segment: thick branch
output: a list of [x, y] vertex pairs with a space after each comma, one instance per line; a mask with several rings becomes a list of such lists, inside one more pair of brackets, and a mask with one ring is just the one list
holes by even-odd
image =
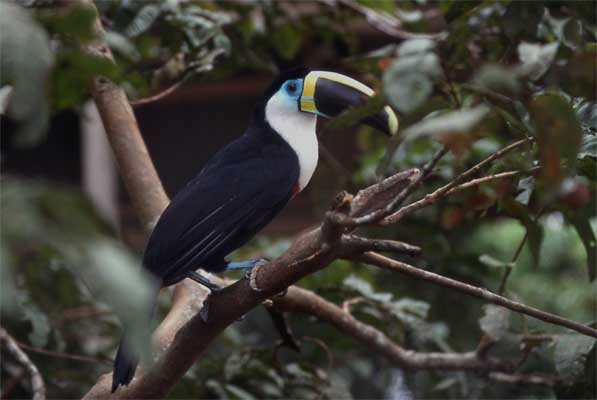
[[463, 282], [457, 281], [410, 265], [372, 252], [369, 252], [363, 255], [354, 258], [366, 263], [407, 274], [422, 280], [434, 283], [490, 302], [504, 307], [520, 313], [525, 314], [550, 323], [568, 328], [588, 336], [597, 338], [597, 330], [588, 326], [567, 319], [517, 302], [496, 294], [486, 289], [467, 284]]
[[[197, 313], [178, 331], [173, 341], [163, 354], [144, 374], [138, 373], [130, 386], [115, 392], [118, 398], [160, 398], [165, 396], [176, 382], [180, 379], [197, 358], [225, 328], [253, 308], [275, 294], [280, 292], [301, 278], [328, 265], [335, 257], [332, 249], [322, 250], [321, 245], [325, 242], [321, 228], [318, 228], [299, 237], [284, 254], [267, 264], [254, 268], [251, 279], [242, 279], [211, 296], [209, 302], [209, 315], [214, 316], [206, 322]], [[109, 375], [105, 375], [84, 398], [105, 398], [110, 396]], [[255, 291], [251, 283], [260, 289]]]
[[[138, 127], [137, 121], [123, 89], [107, 79], [102, 77], [94, 77], [91, 84], [91, 93], [100, 114], [105, 130], [114, 153], [120, 174], [130, 196], [134, 207], [145, 229], [150, 230], [169, 202], [150, 157]], [[96, 40], [84, 46], [84, 50], [91, 55], [104, 58], [114, 62], [112, 53], [108, 45], [101, 40]], [[104, 31], [99, 17], [95, 19], [95, 33], [98, 38], [104, 37]], [[82, 1], [97, 12], [91, 0]]]
[[19, 347], [16, 341], [9, 335], [7, 331], [0, 327], [0, 340], [4, 345], [7, 351], [14, 356], [19, 363], [25, 368], [31, 379], [31, 386], [33, 394], [32, 399], [35, 400], [42, 400], [46, 398], [46, 391], [43, 379], [38, 369], [24, 352]]

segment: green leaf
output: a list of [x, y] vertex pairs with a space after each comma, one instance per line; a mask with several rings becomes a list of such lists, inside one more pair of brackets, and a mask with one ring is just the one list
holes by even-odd
[[434, 41], [430, 39], [424, 38], [416, 38], [407, 40], [401, 43], [398, 49], [398, 55], [401, 57], [422, 53], [430, 52], [434, 50], [436, 45]]
[[[118, 241], [106, 235], [106, 227], [89, 202], [82, 194], [72, 190], [51, 188], [40, 183], [4, 179], [3, 183], [2, 198], [2, 206], [3, 235], [10, 249], [19, 249], [25, 242], [31, 252], [49, 248], [59, 256], [70, 271], [83, 281], [96, 299], [110, 305], [130, 332], [131, 345], [142, 351], [148, 349], [150, 309], [153, 303], [156, 289], [151, 277], [140, 268], [140, 261]], [[35, 320], [44, 323], [33, 310]], [[39, 326], [36, 332], [43, 332]]]
[[596, 93], [595, 88], [597, 84], [597, 78], [595, 72], [597, 69], [597, 48], [593, 46], [582, 52], [575, 52], [565, 67], [561, 72], [560, 76], [562, 88], [568, 93], [574, 96], [580, 96], [590, 100], [595, 101], [596, 97]]
[[538, 27], [544, 14], [544, 4], [537, 2], [522, 2], [512, 1], [507, 7], [506, 13], [502, 17], [504, 30], [506, 35], [511, 39], [517, 41], [521, 38], [536, 38]]
[[587, 157], [597, 158], [597, 136], [589, 135], [583, 135], [582, 141], [580, 149], [578, 154], [578, 158], [581, 159]]
[[240, 387], [236, 385], [231, 384], [227, 384], [224, 386], [225, 390], [232, 396], [227, 396], [226, 398], [236, 399], [243, 400], [253, 400], [257, 399], [252, 394]]
[[561, 39], [564, 44], [572, 49], [576, 49], [582, 44], [584, 31], [583, 24], [581, 20], [574, 18], [569, 18], [565, 23], [563, 27], [562, 37]]
[[595, 344], [595, 339], [584, 335], [572, 334], [565, 334], [561, 335], [554, 335], [555, 344], [554, 359], [556, 369], [561, 379], [567, 384], [571, 384], [583, 377], [587, 356]]
[[384, 75], [384, 92], [391, 104], [401, 112], [406, 114], [412, 112], [426, 101], [433, 91], [433, 84], [428, 76], [422, 73], [414, 72], [404, 73], [398, 68], [392, 65]]
[[248, 352], [235, 352], [229, 356], [226, 360], [224, 367], [224, 375], [225, 379], [229, 381], [233, 379], [242, 372], [244, 368], [251, 358], [251, 354]]
[[0, 86], [9, 85], [13, 87], [10, 97], [7, 114], [19, 122], [15, 143], [23, 145], [32, 145], [42, 139], [46, 129], [49, 117], [49, 108], [45, 92], [46, 81], [53, 59], [47, 34], [33, 20], [27, 11], [18, 6], [2, 1], [0, 5], [0, 69]]
[[523, 220], [523, 222], [527, 230], [527, 240], [529, 249], [532, 256], [533, 264], [534, 268], [537, 268], [539, 263], [540, 257], [540, 253], [541, 245], [543, 241], [544, 233], [543, 228], [540, 224], [533, 220], [529, 216]]
[[435, 385], [432, 389], [433, 392], [442, 391], [444, 391], [454, 386], [455, 385], [460, 383], [460, 379], [456, 378], [445, 378]]
[[519, 180], [517, 190], [520, 191], [517, 195], [515, 199], [518, 202], [528, 207], [535, 185], [535, 179], [532, 175]]
[[301, 46], [302, 42], [302, 34], [294, 27], [290, 24], [286, 23], [275, 29], [271, 36], [272, 41], [274, 48], [284, 59], [289, 60], [294, 58]]
[[375, 292], [370, 283], [352, 274], [343, 281], [343, 285], [349, 288], [358, 292], [365, 297], [383, 303], [391, 301], [393, 296], [389, 293], [381, 293]]
[[155, 4], [148, 4], [143, 6], [134, 18], [130, 23], [124, 30], [124, 34], [129, 37], [135, 37], [140, 35], [148, 30], [154, 23], [158, 19], [162, 12], [161, 7]]
[[412, 112], [426, 101], [433, 91], [433, 82], [441, 78], [442, 70], [438, 56], [434, 53], [435, 43], [428, 39], [413, 39], [402, 42], [398, 49], [398, 56], [383, 75], [383, 90], [391, 104], [404, 113]]
[[505, 308], [495, 305], [489, 304], [484, 306], [485, 315], [478, 321], [483, 332], [495, 340], [499, 340], [505, 336], [508, 332], [510, 327], [510, 323], [511, 311]]
[[589, 101], [576, 101], [573, 106], [577, 116], [583, 128], [584, 133], [591, 135], [594, 137], [597, 132], [597, 103]]
[[18, 312], [18, 305], [16, 300], [17, 294], [14, 270], [14, 259], [7, 244], [5, 237], [3, 234], [0, 238], [0, 313], [2, 313], [6, 316], [10, 317]]
[[597, 278], [597, 239], [588, 219], [581, 216], [578, 216], [570, 219], [571, 223], [573, 224], [581, 239], [587, 255], [587, 267], [590, 280], [593, 281]]
[[597, 158], [587, 156], [578, 161], [578, 168], [579, 174], [588, 178], [593, 182], [597, 182]]
[[93, 8], [83, 4], [73, 4], [60, 12], [52, 13], [50, 17], [45, 21], [48, 26], [48, 30], [53, 34], [58, 34], [65, 38], [76, 38], [76, 40], [83, 42], [95, 38], [95, 34], [94, 24], [96, 16], [96, 12]]
[[104, 39], [109, 46], [117, 53], [121, 55], [131, 61], [135, 62], [140, 60], [141, 56], [134, 44], [125, 36], [119, 33], [109, 30], [105, 31]]
[[517, 97], [520, 91], [520, 85], [516, 71], [504, 67], [496, 64], [486, 64], [478, 71], [473, 80], [473, 83], [485, 89], [510, 97]]
[[558, 41], [544, 45], [523, 42], [518, 45], [518, 53], [521, 64], [519, 69], [522, 74], [529, 77], [533, 81], [540, 79], [549, 69], [556, 55], [559, 45]]
[[45, 347], [48, 341], [48, 338], [51, 330], [49, 320], [46, 314], [33, 302], [28, 293], [21, 290], [16, 290], [16, 300], [19, 310], [22, 315], [21, 319], [28, 321], [31, 325], [32, 329], [28, 337], [29, 341], [36, 347]]
[[507, 262], [499, 260], [487, 254], [482, 254], [484, 255], [479, 256], [479, 262], [491, 268], [512, 268], [516, 265], [515, 264], [514, 262]]
[[401, 298], [401, 299], [387, 304], [387, 307], [399, 320], [412, 327], [426, 319], [430, 308], [429, 303], [409, 298]]
[[225, 33], [220, 33], [215, 36], [213, 40], [214, 41], [214, 45], [216, 48], [220, 48], [224, 50], [226, 55], [229, 55], [232, 47], [231, 42], [227, 35], [223, 34]]
[[574, 170], [577, 154], [581, 143], [582, 133], [581, 127], [574, 111], [568, 102], [563, 96], [556, 94], [541, 94], [533, 98], [529, 105], [530, 118], [534, 128], [539, 147], [539, 151], [542, 167], [541, 172], [542, 182], [552, 194], [557, 191], [562, 180], [567, 174]]
[[403, 134], [406, 140], [413, 140], [421, 137], [428, 136], [467, 133], [480, 123], [489, 112], [489, 108], [485, 106], [478, 106], [473, 108], [464, 108], [457, 111], [452, 111], [446, 112], [440, 115], [436, 115], [428, 117], [406, 129]]

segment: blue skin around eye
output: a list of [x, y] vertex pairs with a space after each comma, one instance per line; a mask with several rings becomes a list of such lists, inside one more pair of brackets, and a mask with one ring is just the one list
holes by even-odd
[[[300, 96], [302, 92], [303, 84], [303, 80], [301, 79], [292, 79], [294, 80], [290, 80], [286, 81], [282, 87], [282, 92], [289, 98], [293, 100], [297, 100]], [[292, 92], [288, 91], [288, 87], [290, 83], [294, 83], [296, 86], [296, 90]]]

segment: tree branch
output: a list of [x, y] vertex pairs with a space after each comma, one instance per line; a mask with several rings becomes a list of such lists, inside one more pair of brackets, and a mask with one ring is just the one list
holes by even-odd
[[153, 95], [146, 97], [129, 101], [130, 105], [134, 107], [152, 103], [157, 101], [171, 94], [184, 84], [188, 79], [186, 76], [180, 80], [174, 83], [167, 88]]
[[362, 5], [355, 1], [351, 0], [340, 0], [339, 2], [345, 6], [363, 15], [372, 27], [390, 36], [401, 39], [425, 38], [435, 40], [443, 40], [446, 36], [446, 32], [440, 32], [432, 34], [414, 33], [406, 31], [402, 29], [402, 22], [398, 19], [386, 13], [382, 14], [372, 9]]
[[410, 245], [410, 244], [398, 241], [382, 239], [371, 239], [353, 235], [343, 235], [341, 238], [341, 243], [343, 247], [352, 249], [361, 252], [372, 251], [389, 252], [412, 256], [419, 256], [421, 253], [421, 247]]
[[589, 326], [578, 323], [556, 315], [531, 307], [496, 294], [486, 289], [467, 284], [463, 282], [457, 281], [429, 271], [423, 270], [402, 262], [371, 252], [367, 252], [361, 256], [349, 256], [349, 258], [356, 259], [360, 261], [387, 269], [407, 274], [422, 280], [434, 283], [487, 301], [494, 304], [499, 305], [517, 312], [531, 316], [549, 323], [565, 327], [591, 337], [597, 338], [597, 330]]
[[321, 320], [330, 323], [340, 331], [359, 341], [365, 346], [383, 356], [398, 367], [412, 369], [449, 369], [486, 371], [487, 370], [507, 370], [510, 365], [492, 358], [481, 359], [476, 352], [454, 353], [419, 352], [405, 349], [394, 342], [381, 331], [358, 320], [338, 306], [307, 290], [294, 286], [289, 288], [287, 296], [274, 301], [275, 307], [285, 311], [297, 311], [316, 316]]
[[516, 148], [530, 141], [529, 139], [524, 139], [513, 143], [501, 149], [458, 176], [450, 182], [431, 193], [426, 195], [421, 199], [399, 209], [399, 210], [378, 222], [382, 225], [387, 225], [396, 223], [405, 216], [410, 214], [417, 210], [432, 204], [441, 198], [448, 194], [448, 192], [469, 178], [480, 172], [482, 168], [497, 160]]
[[0, 326], [0, 340], [4, 345], [7, 351], [14, 356], [19, 363], [27, 370], [31, 380], [31, 386], [33, 394], [32, 399], [35, 400], [42, 400], [46, 398], [46, 391], [43, 379], [38, 369], [24, 352], [20, 348], [14, 338], [4, 329]]
[[32, 352], [52, 357], [84, 362], [89, 363], [101, 363], [109, 365], [112, 365], [112, 360], [104, 358], [98, 358], [90, 357], [85, 355], [73, 354], [49, 350], [28, 345], [19, 341], [14, 342], [22, 349]]
[[[134, 113], [123, 89], [104, 77], [97, 76], [92, 79], [91, 88], [91, 94], [96, 104], [115, 157], [120, 173], [129, 194], [134, 207], [145, 229], [150, 230], [169, 202], [148, 152], [138, 126]], [[98, 39], [87, 44], [83, 48], [87, 54], [106, 59], [113, 63], [114, 59], [109, 46], [102, 40]], [[95, 34], [97, 38], [104, 38], [104, 32], [100, 18], [96, 17], [94, 25]], [[94, 10], [97, 16], [97, 10], [91, 0], [81, 0], [81, 2]]]

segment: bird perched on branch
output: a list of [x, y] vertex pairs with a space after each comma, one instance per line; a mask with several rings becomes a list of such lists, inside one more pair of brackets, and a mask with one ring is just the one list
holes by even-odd
[[[316, 133], [317, 116], [334, 117], [348, 108], [363, 104], [366, 99], [374, 95], [373, 90], [348, 76], [332, 72], [296, 68], [283, 73], [276, 78], [255, 107], [251, 122], [244, 134], [218, 152], [189, 184], [176, 195], [161, 216], [150, 237], [143, 257], [143, 266], [163, 287], [175, 284], [185, 278], [190, 278], [214, 291], [220, 288], [197, 272], [198, 268], [215, 273], [238, 268], [251, 268], [263, 260], [227, 261], [225, 257], [248, 241], [274, 218], [294, 196], [306, 187], [318, 163], [318, 145]], [[139, 357], [131, 350], [124, 332], [115, 360], [112, 387], [113, 392], [122, 384], [127, 385], [133, 378]], [[391, 108], [387, 106], [362, 121], [392, 136], [398, 130], [398, 120]]]

